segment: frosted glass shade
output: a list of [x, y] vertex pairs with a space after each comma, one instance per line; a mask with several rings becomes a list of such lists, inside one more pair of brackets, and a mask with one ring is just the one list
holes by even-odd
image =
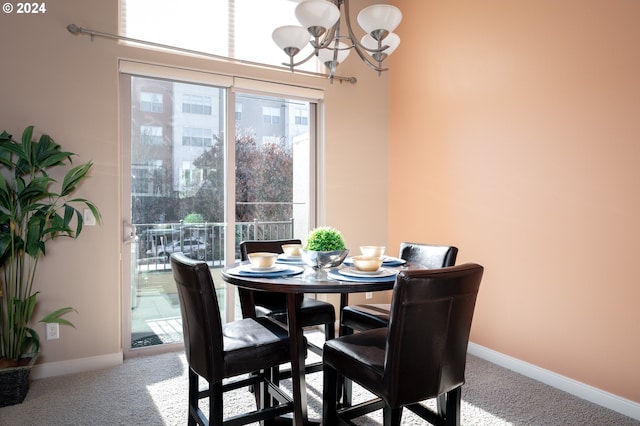
[[305, 29], [308, 29], [312, 27], [320, 27], [326, 30], [334, 25], [340, 17], [340, 10], [336, 5], [326, 0], [305, 0], [297, 5], [295, 9], [295, 15], [298, 20]]
[[[389, 55], [394, 52], [400, 43], [400, 38], [397, 34], [393, 33], [389, 33], [382, 41], [381, 46], [388, 46], [388, 48], [379, 53]], [[366, 48], [372, 50], [378, 50], [378, 41], [374, 39], [371, 35], [367, 34], [361, 40], [361, 44]]]
[[272, 34], [272, 37], [275, 43], [282, 49], [286, 51], [289, 48], [294, 48], [298, 50], [302, 50], [310, 40], [310, 35], [304, 27], [290, 25], [288, 26], [283, 26], [275, 29]]
[[359, 25], [369, 34], [370, 34], [378, 30], [383, 30], [391, 32], [398, 26], [402, 19], [402, 12], [396, 7], [391, 5], [381, 4], [369, 6], [361, 10], [357, 18]]
[[[350, 52], [347, 44], [340, 42], [338, 44], [339, 49], [337, 53], [337, 64], [342, 63], [348, 56]], [[333, 61], [334, 53], [334, 49], [320, 49], [318, 53], [318, 57], [323, 64], [329, 62]]]

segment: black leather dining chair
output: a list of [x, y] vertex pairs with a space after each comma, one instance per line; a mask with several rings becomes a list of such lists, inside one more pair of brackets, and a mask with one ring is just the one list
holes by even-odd
[[[293, 411], [293, 400], [277, 386], [279, 365], [290, 362], [289, 339], [287, 331], [268, 317], [249, 318], [222, 324], [219, 306], [213, 280], [207, 263], [190, 259], [181, 253], [174, 253], [170, 257], [172, 271], [177, 287], [181, 312], [186, 358], [189, 366], [188, 377], [188, 425], [203, 425], [244, 424], [272, 419]], [[249, 386], [254, 390], [257, 406], [256, 410], [223, 419], [223, 393], [232, 390]], [[208, 417], [199, 406], [199, 400], [209, 397]], [[208, 389], [201, 390], [198, 385], [201, 377], [208, 383]]]
[[[257, 316], [267, 316], [286, 324], [287, 320], [287, 308], [286, 295], [282, 293], [255, 291], [239, 288], [239, 296], [244, 317], [251, 316], [252, 308]], [[299, 319], [302, 327], [323, 325], [326, 341], [335, 337], [335, 326], [336, 316], [334, 306], [330, 303], [305, 297], [302, 302], [301, 310]], [[248, 260], [248, 253], [261, 252], [283, 253], [282, 244], [301, 244], [301, 239], [280, 239], [278, 240], [247, 240], [240, 243], [241, 260]], [[307, 348], [320, 356], [322, 353], [322, 348], [308, 341]], [[314, 367], [308, 367], [307, 372], [319, 371], [322, 365], [318, 364]]]
[[[446, 245], [426, 244], [407, 242], [403, 242], [400, 246], [399, 258], [411, 263], [430, 269], [446, 267], [455, 265], [458, 251], [457, 247]], [[360, 305], [350, 305], [343, 308], [342, 312], [341, 323], [343, 334], [349, 334], [356, 330], [360, 331], [388, 326], [390, 304], [362, 304]]]
[[[432, 424], [458, 426], [460, 422], [461, 389], [465, 381], [466, 361], [470, 330], [478, 292], [484, 269], [478, 264], [468, 263], [462, 265], [438, 269], [410, 270], [399, 272], [392, 293], [389, 327], [373, 329], [339, 337], [325, 343], [323, 353], [323, 425], [336, 425], [382, 408], [385, 426], [399, 426], [405, 407]], [[337, 408], [338, 386], [341, 376], [359, 384], [378, 398], [351, 407]], [[419, 402], [436, 397], [436, 410], [429, 408]]]

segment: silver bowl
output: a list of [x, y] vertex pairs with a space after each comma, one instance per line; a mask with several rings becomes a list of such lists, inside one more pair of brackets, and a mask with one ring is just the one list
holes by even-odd
[[304, 250], [301, 250], [301, 257], [306, 265], [319, 269], [331, 268], [338, 266], [343, 262], [349, 253], [349, 249], [332, 251], [318, 251]]

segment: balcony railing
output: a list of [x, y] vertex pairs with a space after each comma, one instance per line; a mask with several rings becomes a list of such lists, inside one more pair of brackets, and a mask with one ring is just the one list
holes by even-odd
[[[182, 252], [190, 258], [206, 261], [213, 267], [222, 267], [225, 263], [224, 257], [225, 239], [225, 224], [220, 222], [190, 223], [175, 222], [158, 224], [136, 224], [137, 244], [137, 265], [143, 270], [164, 270], [169, 269], [168, 258], [172, 252]], [[235, 259], [240, 259], [239, 243], [244, 240], [293, 239], [294, 219], [285, 221], [267, 221], [237, 222], [235, 226]]]

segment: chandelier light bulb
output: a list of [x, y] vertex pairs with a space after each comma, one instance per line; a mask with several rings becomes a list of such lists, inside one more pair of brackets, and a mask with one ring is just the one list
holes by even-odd
[[[332, 42], [331, 48], [323, 48], [318, 51], [318, 57], [321, 62], [326, 65], [327, 63], [331, 64], [334, 60], [334, 52], [336, 49], [334, 44]], [[336, 65], [341, 63], [348, 57], [350, 50], [348, 45], [342, 42], [338, 42], [337, 52]], [[327, 67], [331, 68], [328, 64]]]
[[295, 16], [304, 28], [305, 28], [315, 37], [319, 37], [336, 23], [340, 17], [340, 9], [333, 3], [326, 0], [305, 0], [298, 4], [295, 9]]
[[[400, 23], [402, 19], [402, 12], [396, 7], [391, 5], [381, 4], [369, 6], [361, 10], [357, 18], [359, 24], [367, 33], [372, 35], [377, 40], [384, 38], [385, 34], [393, 32]], [[384, 34], [383, 36], [379, 38], [374, 34], [379, 33]]]
[[283, 26], [275, 29], [272, 34], [272, 37], [277, 46], [284, 50], [288, 55], [292, 57], [305, 47], [310, 40], [310, 35], [304, 27], [290, 25], [288, 26]]

